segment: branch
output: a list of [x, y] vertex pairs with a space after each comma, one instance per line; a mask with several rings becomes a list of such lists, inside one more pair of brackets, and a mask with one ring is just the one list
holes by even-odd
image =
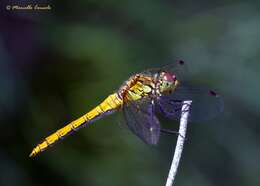
[[179, 133], [175, 149], [175, 151], [171, 166], [167, 180], [166, 185], [167, 186], [172, 186], [175, 178], [180, 160], [183, 149], [185, 138], [187, 126], [189, 114], [189, 109], [192, 102], [193, 101], [184, 101], [182, 107], [182, 112], [181, 116], [180, 121]]

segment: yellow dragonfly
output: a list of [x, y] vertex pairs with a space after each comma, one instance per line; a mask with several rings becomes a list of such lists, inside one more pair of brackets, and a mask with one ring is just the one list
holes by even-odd
[[179, 119], [181, 114], [181, 108], [184, 100], [192, 100], [192, 103], [189, 120], [194, 121], [211, 119], [223, 110], [223, 104], [221, 96], [214, 91], [202, 88], [196, 88], [186, 85], [184, 76], [186, 63], [181, 60], [169, 65], [159, 68], [150, 69], [132, 76], [126, 81], [123, 84], [118, 91], [110, 95], [101, 103], [93, 109], [74, 121], [71, 122], [47, 137], [32, 150], [30, 157], [34, 157], [35, 156], [63, 138], [85, 126], [105, 116], [113, 113], [117, 111], [122, 111], [127, 124], [130, 130], [142, 140], [146, 143], [153, 145], [157, 144], [161, 133], [162, 132], [174, 133], [174, 131], [163, 129], [162, 130], [156, 114], [161, 114], [171, 119]]

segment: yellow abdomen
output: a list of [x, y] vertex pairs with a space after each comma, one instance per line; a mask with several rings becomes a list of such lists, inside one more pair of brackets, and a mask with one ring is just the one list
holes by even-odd
[[120, 108], [123, 103], [122, 99], [118, 97], [117, 93], [116, 93], [109, 96], [100, 104], [89, 112], [84, 115], [81, 117], [70, 123], [64, 127], [58, 130], [54, 133], [44, 139], [44, 141], [36, 146], [33, 150], [30, 155], [30, 157], [34, 157], [35, 156], [39, 153], [43, 151], [48, 147], [72, 133], [72, 132], [77, 130], [82, 127], [96, 119], [97, 119], [106, 114], [109, 114], [110, 111], [113, 111], [119, 108]]

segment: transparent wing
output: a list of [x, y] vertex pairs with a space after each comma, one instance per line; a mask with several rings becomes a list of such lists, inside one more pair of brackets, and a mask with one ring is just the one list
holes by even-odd
[[153, 68], [146, 70], [140, 73], [151, 77], [155, 74], [160, 72], [165, 71], [171, 72], [176, 75], [177, 79], [183, 81], [181, 80], [187, 79], [188, 74], [188, 64], [185, 62], [181, 60], [178, 60], [162, 67], [158, 68]]
[[124, 117], [128, 126], [131, 131], [147, 144], [157, 144], [159, 139], [160, 133], [160, 125], [159, 121], [155, 115], [154, 109], [154, 105], [152, 103], [151, 99], [146, 98], [137, 101], [133, 101], [128, 103], [123, 107], [123, 111]]
[[223, 111], [223, 98], [214, 91], [203, 88], [197, 88], [185, 85], [182, 85], [175, 90], [172, 94], [158, 97], [156, 103], [156, 107], [157, 111], [161, 112], [166, 117], [174, 119], [179, 119], [181, 115], [182, 102], [186, 100], [192, 100], [192, 104], [189, 111], [190, 112], [189, 119], [191, 121], [205, 121], [213, 118], [217, 115]]

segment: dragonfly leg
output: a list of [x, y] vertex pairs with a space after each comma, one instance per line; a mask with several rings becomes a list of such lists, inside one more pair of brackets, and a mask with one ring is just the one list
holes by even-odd
[[176, 134], [181, 136], [181, 137], [185, 139], [185, 137], [181, 135], [178, 131], [175, 131], [167, 129], [160, 129], [161, 132], [167, 134], [175, 134], [176, 136]]

